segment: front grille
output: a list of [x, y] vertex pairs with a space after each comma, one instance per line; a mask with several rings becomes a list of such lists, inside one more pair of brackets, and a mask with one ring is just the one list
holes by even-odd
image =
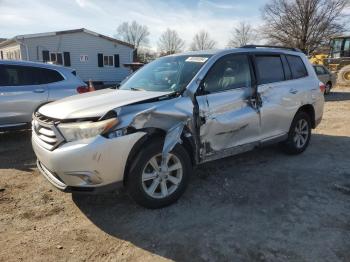
[[47, 149], [52, 151], [53, 150], [59, 146], [64, 140], [64, 139], [60, 133], [57, 128], [57, 126], [60, 122], [59, 120], [47, 117], [43, 115], [38, 112], [35, 112], [33, 116], [33, 121], [32, 128], [40, 145]]

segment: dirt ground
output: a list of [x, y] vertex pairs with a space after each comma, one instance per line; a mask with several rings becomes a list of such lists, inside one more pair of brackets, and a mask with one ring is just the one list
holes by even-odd
[[55, 189], [39, 173], [35, 165], [35, 157], [31, 149], [29, 132], [20, 132], [0, 135], [0, 261], [161, 261], [165, 260], [190, 261], [350, 261], [350, 159], [350, 89], [337, 89], [327, 99], [323, 122], [314, 132], [309, 148], [300, 156], [289, 156], [281, 153], [277, 146], [261, 149], [241, 155], [209, 163], [197, 168], [184, 195], [175, 205], [159, 210], [147, 210], [134, 204], [123, 189], [111, 193], [95, 196], [65, 194]]

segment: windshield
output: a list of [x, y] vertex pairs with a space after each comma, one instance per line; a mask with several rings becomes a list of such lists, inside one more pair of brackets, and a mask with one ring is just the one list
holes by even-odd
[[163, 91], [179, 92], [183, 90], [197, 73], [210, 56], [210, 55], [185, 55], [181, 56], [172, 56], [160, 58], [145, 66], [139, 70], [121, 85], [120, 89], [129, 90]]
[[343, 39], [334, 39], [333, 41], [332, 39], [331, 46], [331, 58], [338, 58], [340, 57], [342, 45]]

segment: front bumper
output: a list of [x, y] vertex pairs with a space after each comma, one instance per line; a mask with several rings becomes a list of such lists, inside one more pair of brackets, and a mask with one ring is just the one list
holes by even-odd
[[79, 141], [71, 142], [64, 144], [52, 151], [45, 149], [41, 144], [40, 138], [33, 131], [32, 136], [32, 141], [33, 149], [38, 159], [38, 168], [47, 180], [57, 188], [64, 191], [92, 191], [97, 188], [104, 188], [110, 185], [113, 185], [123, 181], [125, 167], [129, 153], [137, 141], [146, 134], [143, 132], [139, 132], [117, 138], [109, 139], [99, 136], [89, 139]]

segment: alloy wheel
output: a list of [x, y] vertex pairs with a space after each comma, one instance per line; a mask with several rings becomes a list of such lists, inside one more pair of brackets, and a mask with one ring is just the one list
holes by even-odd
[[346, 80], [350, 80], [350, 72], [346, 72], [345, 74], [344, 72], [344, 79]]
[[183, 170], [182, 163], [176, 155], [169, 153], [165, 163], [166, 170], [161, 170], [162, 155], [160, 154], [154, 156], [148, 161], [143, 170], [142, 175], [142, 186], [146, 194], [153, 198], [159, 199], [167, 197], [174, 193], [179, 186], [182, 180]]
[[294, 134], [295, 132], [293, 140], [297, 148], [301, 148], [304, 147], [307, 142], [309, 135], [309, 127], [308, 122], [304, 119], [300, 119], [297, 123], [295, 127]]

